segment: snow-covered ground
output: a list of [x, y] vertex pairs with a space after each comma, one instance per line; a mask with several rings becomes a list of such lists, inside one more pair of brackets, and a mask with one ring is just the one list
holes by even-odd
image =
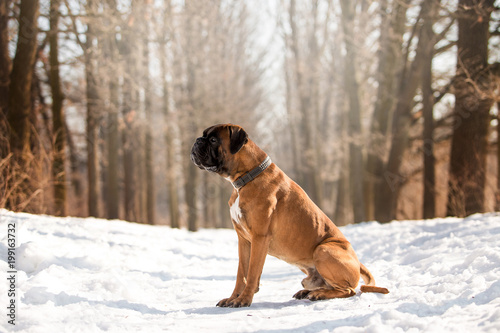
[[[500, 332], [500, 218], [498, 214], [475, 215], [465, 219], [453, 218], [418, 221], [395, 222], [383, 225], [372, 222], [340, 228], [353, 245], [360, 259], [373, 273], [378, 285], [389, 288], [389, 295], [362, 293], [350, 298], [315, 302], [293, 299], [292, 295], [302, 288], [300, 283], [304, 275], [298, 269], [269, 256], [266, 262], [260, 288], [250, 308], [216, 308], [215, 304], [232, 293], [237, 266], [237, 237], [233, 230], [202, 230], [196, 233], [162, 227], [95, 219], [61, 218], [14, 213], [0, 209], [0, 271], [4, 272], [0, 284], [0, 331], [45, 332], [270, 332], [401, 332], [405, 331], [446, 332]], [[16, 223], [16, 312], [15, 327], [8, 323], [9, 279], [7, 232], [11, 223]]]

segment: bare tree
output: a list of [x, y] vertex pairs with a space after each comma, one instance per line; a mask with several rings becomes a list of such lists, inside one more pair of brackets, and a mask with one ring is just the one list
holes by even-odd
[[435, 166], [434, 145], [434, 119], [433, 110], [434, 104], [432, 68], [432, 62], [434, 54], [435, 36], [433, 29], [433, 25], [436, 20], [436, 18], [439, 1], [431, 0], [429, 4], [430, 9], [423, 18], [423, 24], [421, 36], [423, 46], [422, 55], [422, 74], [421, 85], [423, 104], [424, 127], [423, 132], [423, 149], [424, 169], [423, 218], [434, 218], [436, 214]]
[[10, 184], [11, 193], [6, 207], [12, 210], [24, 209], [28, 203], [32, 194], [28, 177], [29, 165], [33, 157], [31, 151], [30, 141], [32, 129], [30, 120], [32, 111], [31, 89], [37, 48], [37, 20], [39, 12], [39, 0], [22, 0], [20, 6], [19, 27], [16, 52], [13, 61], [10, 76], [8, 107], [8, 119], [10, 134], [10, 150], [13, 154]]
[[460, 0], [458, 9], [456, 14], [458, 18], [457, 67], [456, 78], [454, 82], [455, 96], [455, 102], [452, 145], [450, 159], [450, 165], [447, 214], [461, 216], [484, 211], [486, 171], [487, 139], [489, 123], [489, 111], [493, 104], [491, 84], [491, 78], [489, 74], [488, 59], [489, 23], [494, 1], [488, 0], [478, 2], [473, 0]]
[[[185, 31], [185, 46], [187, 66], [185, 93], [186, 99], [186, 107], [185, 112], [190, 122], [184, 125], [190, 135], [186, 136], [183, 148], [184, 151], [189, 151], [192, 141], [201, 130], [200, 126], [195, 119], [196, 111], [202, 113], [201, 105], [198, 95], [198, 81], [199, 77], [197, 75], [202, 67], [198, 63], [201, 59], [202, 54], [196, 52], [197, 44], [201, 36], [202, 28], [200, 20], [200, 13], [193, 3], [186, 3], [184, 8], [185, 20], [183, 24]], [[193, 231], [198, 230], [199, 204], [197, 198], [200, 176], [197, 169], [189, 159], [185, 158], [183, 163], [186, 163], [184, 175], [185, 179], [185, 197], [187, 209], [187, 222], [188, 230]]]
[[[497, 171], [497, 187], [495, 195], [495, 210], [499, 211], [500, 209], [500, 140], [498, 139], [497, 140]], [[498, 138], [500, 138], [500, 112], [498, 112], [497, 115], [497, 138]], [[500, 110], [500, 101], [497, 101], [497, 110]]]
[[66, 132], [63, 107], [64, 96], [61, 89], [61, 84], [59, 68], [59, 49], [58, 45], [59, 17], [59, 12], [60, 0], [51, 0], [50, 7], [50, 30], [49, 34], [50, 54], [50, 82], [52, 94], [52, 126], [54, 139], [52, 170], [54, 185], [54, 197], [55, 211], [56, 215], [65, 216], [67, 211], [66, 200], [66, 174], [65, 169], [66, 153], [65, 149], [66, 145]]
[[[8, 49], [9, 35], [8, 31], [9, 13], [9, 8], [12, 0], [5, 0], [0, 3], [0, 118], [0, 124], [4, 124], [7, 113], [8, 97], [8, 89], [10, 78], [9, 80], [11, 61], [9, 55]], [[5, 157], [5, 152], [0, 156]]]
[[[156, 224], [156, 216], [155, 212], [156, 208], [156, 193], [154, 184], [154, 175], [153, 140], [152, 125], [153, 121], [152, 114], [152, 99], [151, 80], [149, 72], [149, 59], [150, 55], [149, 48], [149, 42], [148, 38], [143, 38], [143, 61], [144, 81], [144, 90], [145, 128], [145, 167], [146, 189], [146, 200], [147, 222], [150, 224]], [[151, 14], [151, 10], [149, 5], [144, 8], [143, 19], [144, 19], [143, 34], [146, 36], [150, 35], [151, 27], [149, 23]]]
[[9, 107], [8, 118], [10, 125], [10, 150], [19, 155], [19, 162], [21, 163], [29, 157], [30, 151], [30, 136], [31, 130], [30, 126], [31, 98], [31, 85], [33, 74], [33, 69], [37, 48], [37, 27], [36, 22], [38, 15], [38, 0], [23, 0], [21, 3], [19, 30], [17, 47], [10, 78], [9, 100], [8, 107]]
[[350, 140], [349, 145], [349, 172], [350, 178], [349, 185], [353, 210], [354, 222], [358, 222], [365, 221], [365, 211], [363, 181], [364, 176], [363, 167], [362, 140], [361, 133], [361, 114], [359, 98], [359, 87], [356, 76], [356, 69], [355, 65], [356, 53], [355, 46], [353, 45], [355, 34], [353, 30], [356, 2], [347, 0], [340, 0], [340, 4], [342, 9], [342, 24], [344, 35], [344, 41], [346, 52], [345, 59], [345, 70], [344, 74], [346, 89], [349, 96], [349, 111], [348, 124]]
[[163, 20], [158, 26], [162, 33], [157, 33], [159, 36], [159, 50], [158, 54], [160, 59], [161, 75], [161, 83], [163, 96], [162, 100], [163, 104], [163, 113], [165, 122], [164, 129], [166, 164], [166, 177], [168, 192], [168, 208], [170, 221], [170, 225], [174, 228], [180, 228], [180, 218], [179, 195], [178, 190], [179, 186], [177, 178], [177, 172], [175, 157], [175, 136], [173, 131], [175, 127], [173, 113], [170, 106], [171, 95], [167, 76], [169, 72], [167, 62], [167, 46], [172, 37], [170, 27], [173, 21], [172, 12], [172, 5], [170, 0], [165, 4]]
[[316, 37], [317, 29], [317, 23], [318, 1], [314, 1], [312, 7], [313, 27], [307, 36], [310, 48], [308, 53], [303, 52], [308, 49], [301, 47], [300, 40], [301, 35], [297, 24], [297, 5], [295, 0], [290, 0], [288, 11], [290, 30], [290, 40], [289, 44], [291, 52], [293, 55], [293, 77], [295, 84], [295, 90], [298, 96], [298, 114], [289, 109], [288, 111], [294, 121], [291, 126], [296, 127], [299, 135], [294, 139], [298, 145], [297, 149], [305, 156], [301, 158], [303, 162], [298, 164], [299, 178], [298, 180], [314, 201], [321, 202], [321, 194], [316, 150], [314, 137], [313, 133], [314, 129], [314, 105], [312, 100], [314, 88], [317, 79], [314, 68], [319, 59], [318, 48]]
[[99, 152], [98, 145], [98, 137], [99, 97], [96, 76], [96, 72], [97, 50], [95, 45], [96, 41], [96, 24], [93, 18], [96, 12], [95, 4], [93, 0], [89, 0], [86, 5], [86, 9], [89, 20], [87, 24], [86, 41], [84, 45], [85, 68], [86, 84], [86, 100], [87, 104], [86, 127], [87, 153], [88, 201], [89, 216], [99, 216], [99, 184], [99, 169], [98, 156]]
[[[105, 47], [103, 54], [106, 61], [106, 75], [109, 79], [109, 106], [107, 112], [107, 131], [106, 135], [107, 143], [107, 164], [106, 187], [107, 194], [106, 209], [108, 219], [115, 219], [119, 218], [120, 199], [119, 190], [119, 177], [121, 168], [119, 162], [120, 143], [119, 130], [119, 90], [120, 86], [118, 69], [121, 68], [122, 59], [119, 50], [119, 43], [114, 29], [109, 29], [106, 34], [104, 43]], [[119, 25], [117, 21], [118, 14], [114, 0], [107, 1], [107, 9], [109, 16], [108, 21], [112, 27]]]
[[[379, 194], [376, 206], [376, 218], [381, 222], [388, 222], [395, 219], [399, 192], [405, 177], [400, 173], [400, 169], [402, 162], [404, 153], [407, 147], [409, 130], [411, 122], [411, 114], [413, 107], [413, 99], [416, 93], [420, 80], [422, 65], [422, 56], [424, 47], [426, 47], [426, 42], [425, 38], [420, 38], [422, 35], [422, 29], [418, 26], [419, 36], [415, 57], [410, 65], [406, 65], [400, 79], [400, 88], [392, 123], [392, 135], [390, 147], [389, 157], [384, 169], [384, 181], [380, 183], [379, 190]], [[423, 17], [427, 16], [430, 10], [431, 1], [423, 1], [419, 17]]]
[[376, 77], [378, 84], [374, 109], [371, 121], [366, 164], [367, 176], [365, 190], [367, 219], [371, 220], [379, 217], [375, 216], [379, 184], [385, 181], [384, 176], [384, 166], [386, 161], [390, 125], [396, 100], [397, 90], [396, 83], [403, 64], [402, 55], [403, 34], [405, 33], [406, 13], [410, 0], [393, 2], [389, 4], [387, 0], [381, 0], [380, 5], [380, 26], [379, 49], [377, 53], [378, 62], [377, 66]]

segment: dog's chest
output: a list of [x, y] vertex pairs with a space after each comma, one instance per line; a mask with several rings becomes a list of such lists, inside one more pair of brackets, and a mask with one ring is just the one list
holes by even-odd
[[233, 221], [239, 224], [241, 224], [242, 213], [241, 210], [239, 203], [239, 197], [238, 195], [236, 199], [230, 207], [230, 214]]

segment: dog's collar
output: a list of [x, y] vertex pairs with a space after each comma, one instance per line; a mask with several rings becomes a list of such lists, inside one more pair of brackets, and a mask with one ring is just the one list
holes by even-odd
[[272, 162], [269, 156], [266, 156], [266, 159], [258, 166], [237, 179], [232, 184], [235, 189], [238, 190], [250, 182], [263, 172], [264, 170], [270, 166]]

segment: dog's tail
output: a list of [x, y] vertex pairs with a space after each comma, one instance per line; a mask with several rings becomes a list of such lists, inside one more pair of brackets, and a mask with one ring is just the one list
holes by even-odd
[[388, 294], [389, 290], [386, 288], [379, 287], [375, 286], [375, 282], [374, 278], [368, 269], [362, 264], [360, 264], [360, 270], [361, 276], [365, 283], [366, 284], [360, 287], [360, 288], [362, 292], [373, 292], [377, 293]]

